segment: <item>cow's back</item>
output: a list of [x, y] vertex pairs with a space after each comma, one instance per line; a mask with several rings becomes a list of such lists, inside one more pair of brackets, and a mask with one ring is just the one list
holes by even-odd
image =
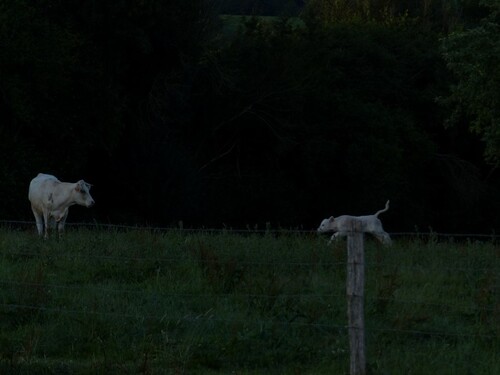
[[61, 182], [55, 177], [56, 176], [40, 173], [30, 182], [28, 197], [33, 207], [41, 211], [43, 206], [47, 204], [49, 199], [50, 194], [54, 191], [55, 186]]

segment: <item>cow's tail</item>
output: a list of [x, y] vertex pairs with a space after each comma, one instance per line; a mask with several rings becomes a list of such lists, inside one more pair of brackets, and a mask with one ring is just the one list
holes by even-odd
[[375, 217], [379, 217], [377, 216], [382, 213], [387, 211], [389, 208], [389, 202], [391, 201], [387, 200], [386, 204], [384, 209], [380, 210], [374, 214]]

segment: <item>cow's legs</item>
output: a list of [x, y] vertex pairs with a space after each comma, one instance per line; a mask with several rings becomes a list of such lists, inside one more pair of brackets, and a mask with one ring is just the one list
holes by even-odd
[[374, 232], [372, 233], [381, 243], [385, 245], [390, 246], [392, 243], [390, 236], [385, 232], [381, 231], [383, 232]]
[[36, 210], [32, 207], [32, 211], [35, 217], [37, 230], [38, 234], [39, 235], [41, 236], [43, 232], [43, 216]]
[[60, 237], [61, 237], [64, 231], [65, 222], [68, 215], [69, 210], [66, 207], [64, 214], [57, 223], [58, 232]]
[[50, 216], [48, 210], [44, 210], [43, 215], [45, 226], [45, 232], [44, 237], [46, 240], [49, 236], [50, 218]]
[[347, 236], [347, 234], [343, 232], [335, 232], [331, 237], [329, 243], [330, 245], [333, 242], [338, 240], [340, 238], [338, 237], [343, 237]]

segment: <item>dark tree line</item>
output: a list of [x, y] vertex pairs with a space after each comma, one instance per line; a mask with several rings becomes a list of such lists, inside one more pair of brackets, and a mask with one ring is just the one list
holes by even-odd
[[[3, 219], [31, 218], [26, 186], [38, 172], [51, 173], [68, 182], [82, 177], [95, 185], [92, 191], [97, 204], [92, 210], [73, 210], [70, 219], [174, 225], [181, 219], [187, 226], [242, 226], [269, 223], [274, 226], [311, 228], [331, 214], [376, 212], [390, 198], [393, 205], [384, 220], [389, 231], [404, 230], [465, 230], [487, 232], [498, 227], [499, 181], [496, 170], [498, 90], [495, 54], [490, 51], [499, 29], [495, 5], [476, 1], [455, 2], [413, 1], [406, 7], [395, 1], [364, 2], [324, 1], [292, 2], [299, 17], [285, 18], [287, 12], [271, 11], [281, 17], [219, 18], [232, 4], [207, 0], [56, 1], [0, 0], [0, 195], [0, 212]], [[477, 85], [482, 73], [489, 68], [492, 85]], [[481, 66], [476, 80], [464, 66]], [[480, 61], [470, 61], [471, 49]], [[227, 29], [227, 22], [240, 24]], [[486, 103], [481, 95], [492, 97]]]
[[224, 14], [250, 15], [284, 16], [282, 15], [293, 16], [297, 16], [303, 8], [305, 1], [303, 0], [222, 0], [220, 6], [220, 12]]

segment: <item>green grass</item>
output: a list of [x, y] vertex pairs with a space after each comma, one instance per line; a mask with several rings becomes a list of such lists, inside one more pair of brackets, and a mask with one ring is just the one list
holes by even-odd
[[[311, 234], [283, 233], [279, 235], [186, 233], [175, 231], [161, 233], [139, 230], [125, 232], [73, 230], [60, 240], [40, 240], [31, 232], [16, 232], [3, 229], [0, 234], [0, 373], [25, 374], [348, 374], [349, 364], [345, 289], [346, 267], [345, 242], [328, 247], [326, 238]], [[385, 249], [368, 238], [366, 244], [366, 290], [367, 366], [370, 374], [485, 374], [500, 373], [498, 272], [500, 251], [493, 243], [461, 243], [413, 240], [395, 240], [394, 246]]]

